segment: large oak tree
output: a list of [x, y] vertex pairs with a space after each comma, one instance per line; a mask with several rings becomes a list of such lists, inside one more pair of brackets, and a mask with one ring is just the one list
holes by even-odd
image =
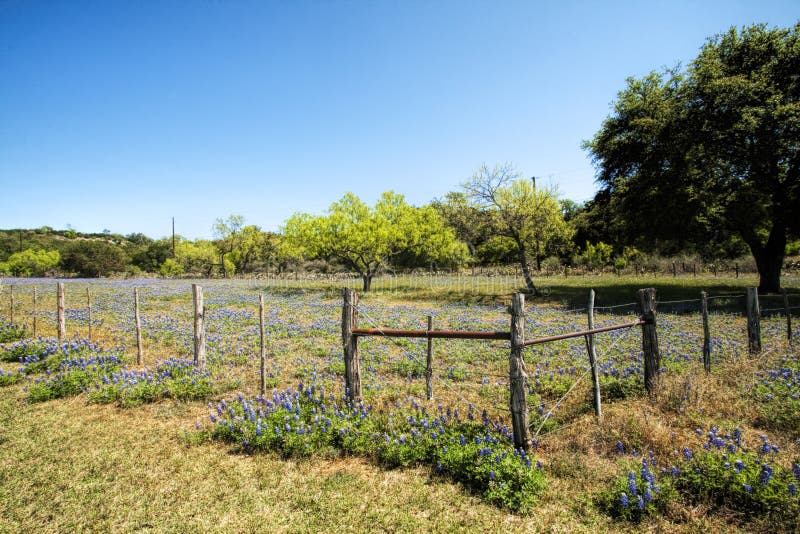
[[627, 81], [627, 87], [619, 93], [614, 109], [592, 141], [586, 143], [598, 169], [598, 179], [603, 185], [601, 192], [629, 235], [654, 240], [710, 240], [727, 231], [736, 234], [747, 244], [757, 263], [761, 292], [777, 291], [788, 235], [800, 231], [800, 86], [800, 23], [790, 29], [771, 29], [761, 24], [711, 37], [685, 72], [675, 69]]

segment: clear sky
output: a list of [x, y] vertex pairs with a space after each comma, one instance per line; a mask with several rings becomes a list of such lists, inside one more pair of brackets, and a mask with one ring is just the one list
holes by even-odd
[[266, 230], [276, 230], [294, 211], [320, 213], [349, 190], [372, 204], [382, 191], [393, 189], [418, 206], [458, 188], [481, 164], [513, 163], [521, 173], [559, 186], [562, 196], [583, 202], [595, 193], [594, 171], [580, 143], [596, 133], [626, 78], [694, 59], [705, 39], [730, 27], [760, 22], [787, 28], [800, 20], [799, 0], [707, 1], [361, 1], [118, 1], [0, 0], [0, 228], [70, 227], [86, 232], [144, 233], [155, 238], [170, 234], [173, 215], [178, 233], [192, 239], [210, 237], [214, 219], [237, 213]]

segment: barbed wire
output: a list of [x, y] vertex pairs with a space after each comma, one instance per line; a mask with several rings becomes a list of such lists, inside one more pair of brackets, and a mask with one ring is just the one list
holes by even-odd
[[[562, 402], [566, 399], [580, 382], [591, 372], [591, 365], [580, 377], [578, 377], [569, 389], [543, 417], [541, 423], [533, 437], [535, 439], [538, 437], [540, 432], [544, 425], [551, 416], [554, 410], [559, 407]], [[607, 350], [611, 350], [630, 333], [631, 328], [628, 328], [623, 335], [618, 337]]]
[[[392, 343], [399, 348], [410, 359], [421, 365], [427, 365], [427, 364], [408, 351], [404, 346], [400, 344], [393, 338], [383, 335], [384, 332], [382, 327], [361, 308], [360, 304], [356, 304], [355, 307], [374, 327], [377, 330]], [[443, 385], [455, 395], [455, 396], [468, 405], [474, 405], [464, 397], [456, 390], [438, 376], [432, 375], [432, 379], [435, 379]]]

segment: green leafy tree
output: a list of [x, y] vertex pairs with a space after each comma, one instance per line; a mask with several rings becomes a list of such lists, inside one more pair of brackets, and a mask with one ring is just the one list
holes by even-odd
[[277, 244], [279, 237], [274, 233], [262, 231], [258, 226], [250, 225], [243, 227], [229, 256], [235, 267], [237, 272], [251, 272], [258, 268], [263, 268], [269, 263], [276, 261], [277, 257]]
[[350, 192], [330, 206], [327, 215], [317, 216], [306, 214], [296, 214], [287, 220], [283, 229], [284, 241], [283, 253], [308, 258], [335, 259], [359, 274], [363, 281], [363, 291], [369, 291], [373, 277], [397, 255], [408, 250], [444, 260], [464, 253], [464, 245], [457, 240], [453, 232], [431, 206], [419, 208], [408, 205], [403, 196], [392, 192], [385, 192], [372, 208]]
[[433, 201], [431, 205], [439, 214], [447, 224], [453, 228], [458, 239], [466, 244], [470, 255], [477, 256], [477, 250], [493, 236], [489, 218], [487, 213], [464, 192], [457, 191], [447, 193], [443, 199]]
[[610, 263], [612, 258], [613, 248], [611, 245], [601, 242], [594, 244], [587, 241], [585, 245], [585, 250], [582, 256], [588, 266], [593, 269], [601, 269]]
[[157, 273], [166, 260], [172, 256], [171, 243], [164, 239], [157, 241], [151, 241], [143, 247], [139, 247], [138, 252], [132, 254], [131, 263], [144, 271]]
[[789, 29], [768, 29], [764, 24], [730, 30], [709, 40], [685, 72], [675, 69], [628, 80], [626, 88], [619, 93], [613, 112], [591, 142], [585, 144], [593, 157], [609, 208], [629, 235], [653, 242], [720, 242], [728, 233], [739, 237], [750, 249], [759, 271], [761, 292], [777, 291], [780, 287], [780, 274], [788, 237], [800, 233], [800, 93], [800, 23]]
[[11, 254], [6, 262], [0, 262], [0, 272], [6, 272], [12, 275], [25, 277], [36, 276], [43, 276], [58, 266], [61, 258], [59, 252], [55, 250], [51, 251], [27, 249], [23, 251]]
[[509, 163], [490, 169], [484, 164], [464, 186], [469, 196], [489, 214], [491, 227], [496, 234], [510, 238], [514, 242], [527, 287], [535, 295], [536, 289], [531, 277], [529, 262], [532, 258], [536, 262], [537, 269], [541, 269], [541, 261], [562, 246], [567, 246], [571, 239], [572, 229], [566, 224], [555, 190], [548, 188], [536, 188], [529, 180], [520, 178], [520, 174]]
[[[218, 264], [218, 249], [211, 241], [203, 240], [197, 240], [194, 242], [181, 240], [176, 244], [175, 259], [183, 270], [182, 272], [202, 274], [207, 277], [211, 276], [212, 271]], [[174, 270], [171, 265], [170, 270]]]
[[215, 240], [215, 244], [218, 248], [220, 252], [220, 260], [219, 264], [223, 267], [223, 277], [229, 273], [228, 264], [235, 266], [232, 260], [225, 256], [233, 253], [241, 241], [241, 235], [245, 220], [243, 216], [239, 215], [231, 215], [226, 219], [217, 219], [212, 228], [213, 233]]
[[122, 248], [107, 242], [99, 240], [78, 240], [69, 245], [62, 255], [61, 264], [64, 270], [86, 277], [100, 277], [107, 276], [115, 272], [123, 272], [128, 264], [128, 256]]

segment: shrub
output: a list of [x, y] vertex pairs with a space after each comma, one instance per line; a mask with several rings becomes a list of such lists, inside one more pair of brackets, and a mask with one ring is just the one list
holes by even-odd
[[652, 513], [663, 511], [669, 502], [673, 500], [675, 496], [670, 479], [662, 477], [658, 482], [654, 470], [656, 466], [655, 459], [652, 455], [648, 458], [642, 458], [640, 467], [638, 471], [630, 464], [623, 466], [627, 473], [618, 477], [606, 488], [599, 493], [596, 499], [600, 508], [613, 517], [622, 520], [638, 522]]
[[18, 325], [4, 322], [0, 322], [0, 343], [6, 343], [21, 340], [26, 336], [26, 330]]
[[37, 379], [27, 389], [30, 402], [41, 402], [53, 399], [77, 395], [86, 390], [104, 375], [110, 374], [119, 369], [121, 362], [120, 356], [114, 355], [98, 356], [89, 358], [69, 359], [62, 361], [59, 371], [56, 375], [45, 379]]
[[584, 261], [587, 266], [593, 269], [601, 269], [610, 263], [613, 250], [611, 245], [601, 242], [594, 245], [587, 241], [586, 244], [585, 250], [582, 256]]
[[237, 401], [221, 401], [210, 416], [213, 427], [203, 432], [208, 438], [238, 444], [246, 451], [273, 450], [285, 456], [295, 457], [335, 453], [355, 454], [373, 459], [388, 467], [427, 465], [442, 475], [462, 483], [493, 504], [518, 512], [528, 512], [545, 490], [546, 483], [543, 473], [531, 464], [531, 459], [523, 451], [515, 451], [508, 435], [497, 435], [495, 429], [477, 423], [459, 421], [457, 413], [433, 417], [416, 410], [411, 413], [375, 414], [370, 406], [334, 402], [333, 396], [325, 398], [324, 393], [300, 385], [296, 391], [273, 392], [271, 399], [259, 397], [249, 401], [240, 394]]

